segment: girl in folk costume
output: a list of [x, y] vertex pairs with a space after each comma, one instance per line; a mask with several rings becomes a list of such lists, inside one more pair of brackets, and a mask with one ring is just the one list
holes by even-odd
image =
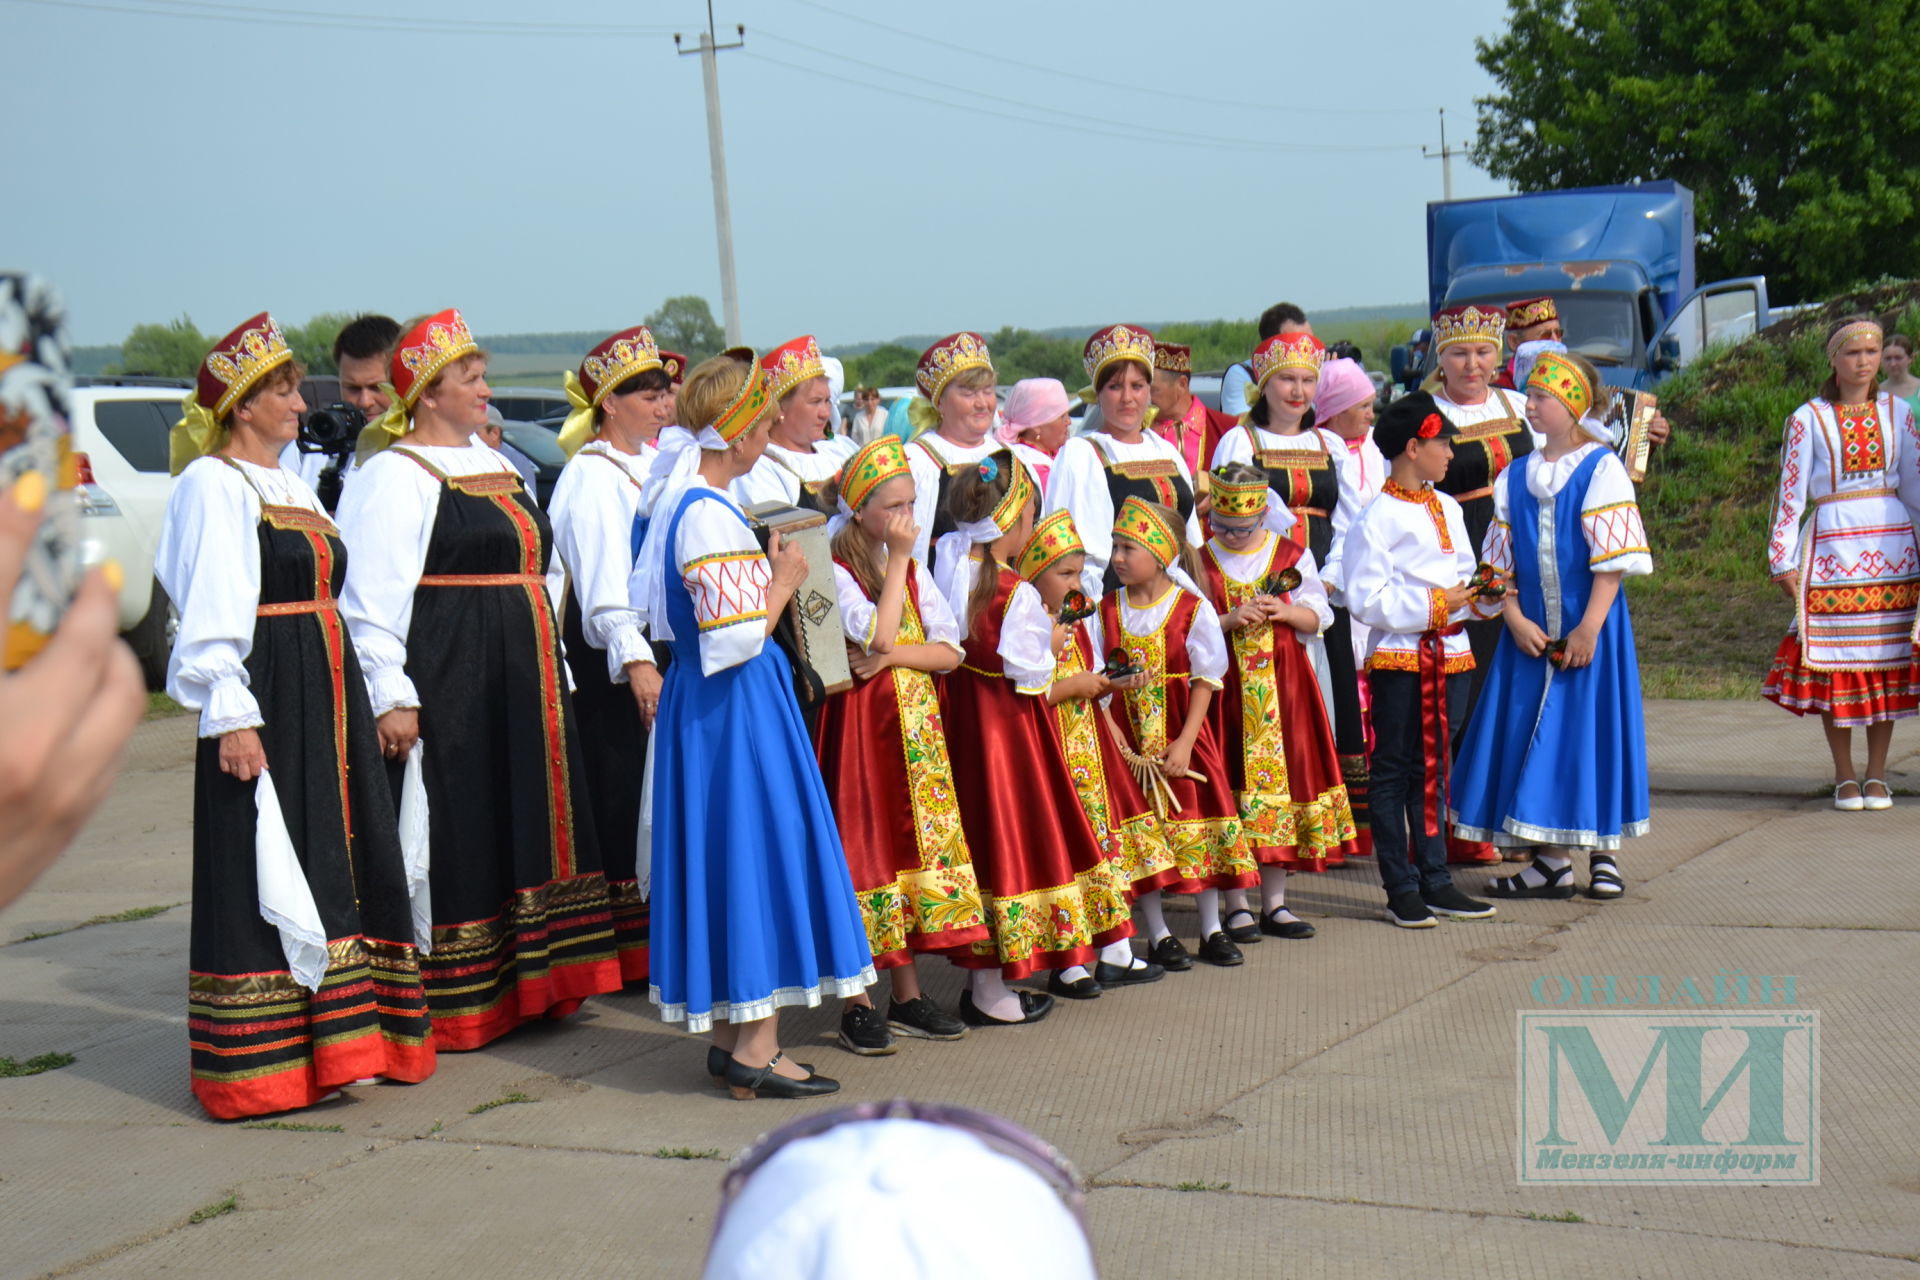
[[838, 1084], [786, 1059], [779, 1046], [778, 1009], [819, 1004], [825, 995], [853, 996], [875, 980], [870, 951], [827, 794], [782, 657], [768, 642], [774, 624], [807, 574], [801, 549], [771, 536], [765, 553], [726, 487], [753, 467], [766, 443], [771, 414], [768, 376], [749, 353], [707, 360], [689, 375], [679, 400], [682, 420], [699, 427], [676, 435], [663, 458], [666, 477], [629, 585], [633, 601], [652, 635], [672, 647], [655, 732], [674, 748], [651, 754], [642, 823], [653, 914], [651, 998], [665, 1019], [714, 1036], [707, 1067], [739, 1098], [812, 1096], [837, 1091]]
[[926, 569], [911, 558], [913, 489], [904, 444], [885, 433], [855, 453], [840, 475], [838, 527], [833, 536], [834, 574], [856, 682], [852, 689], [827, 699], [814, 739], [876, 967], [890, 972], [893, 999], [883, 1019], [864, 993], [849, 998], [839, 1037], [853, 1053], [871, 1055], [895, 1052], [892, 1031], [918, 1038], [955, 1041], [965, 1034], [965, 1024], [923, 994], [914, 965], [914, 955], [964, 952], [989, 936], [958, 806], [934, 676], [957, 668], [962, 656], [960, 626]]
[[195, 776], [194, 895], [190, 949], [189, 1037], [193, 1092], [210, 1114], [223, 1120], [304, 1107], [351, 1083], [424, 1080], [435, 1068], [435, 1049], [415, 944], [427, 941], [409, 908], [410, 886], [366, 690], [337, 607], [346, 561], [337, 533], [313, 491], [278, 460], [299, 429], [301, 371], [275, 321], [263, 312], [234, 330], [205, 358], [171, 442], [173, 486], [155, 571], [179, 611], [180, 625], [169, 666], [168, 691], [182, 705], [200, 712], [200, 744]]
[[1082, 590], [1094, 600], [1120, 585], [1110, 569], [1111, 535], [1119, 508], [1129, 496], [1174, 510], [1188, 545], [1198, 545], [1202, 536], [1196, 512], [1194, 477], [1176, 445], [1145, 427], [1151, 398], [1155, 342], [1152, 334], [1139, 326], [1113, 325], [1092, 334], [1085, 346], [1082, 360], [1102, 416], [1099, 429], [1068, 440], [1057, 455], [1047, 491], [1047, 510], [1069, 510], [1087, 546]]
[[915, 486], [914, 520], [920, 531], [914, 549], [914, 558], [924, 564], [934, 563], [929, 552], [934, 540], [954, 529], [948, 496], [955, 478], [971, 471], [984, 458], [1006, 447], [992, 436], [996, 406], [995, 376], [987, 343], [979, 333], [957, 332], [933, 344], [922, 353], [915, 373], [919, 393], [907, 408], [915, 434], [907, 450]]
[[1064, 638], [1033, 587], [1007, 563], [1030, 541], [1036, 493], [1022, 468], [1004, 451], [955, 478], [952, 489], [953, 520], [965, 527], [991, 521], [1006, 533], [982, 547], [984, 555], [960, 614], [966, 635], [964, 663], [946, 680], [947, 736], [968, 841], [993, 937], [961, 962], [974, 971], [961, 1013], [972, 1025], [1006, 1025], [1037, 1021], [1051, 1011], [1052, 996], [1009, 989], [1005, 982], [1042, 970], [1083, 968], [1095, 962], [1099, 949], [1131, 935], [1126, 883], [1077, 801], [1070, 766], [1051, 722], [1046, 698], [1056, 671], [1056, 641]]
[[1130, 759], [1149, 762], [1149, 785], [1162, 790], [1165, 806], [1162, 823], [1177, 864], [1167, 883], [1135, 883], [1150, 938], [1149, 958], [1171, 971], [1190, 969], [1191, 957], [1165, 923], [1161, 892], [1198, 893], [1200, 957], [1214, 965], [1238, 965], [1244, 957], [1222, 928], [1220, 890], [1249, 888], [1258, 882], [1254, 861], [1245, 841], [1223, 751], [1209, 709], [1224, 682], [1230, 659], [1218, 617], [1199, 595], [1169, 575], [1177, 570], [1191, 583], [1199, 567], [1180, 535], [1178, 519], [1167, 508], [1130, 498], [1124, 501], [1112, 531], [1113, 569], [1124, 588], [1103, 599], [1093, 637], [1096, 652], [1121, 649], [1139, 672], [1115, 684], [1124, 694], [1120, 728]]
[[770, 379], [776, 409], [767, 447], [752, 470], [733, 484], [731, 494], [743, 509], [766, 501], [807, 508], [831, 515], [834, 509], [830, 492], [832, 483], [853, 450], [846, 438], [828, 436], [833, 406], [826, 370], [815, 337], [804, 335], [769, 351], [761, 360]]
[[1229, 891], [1225, 921], [1229, 936], [1239, 942], [1258, 941], [1262, 934], [1294, 939], [1312, 937], [1315, 929], [1285, 908], [1285, 886], [1289, 870], [1323, 871], [1357, 850], [1356, 832], [1331, 725], [1302, 638], [1318, 635], [1333, 617], [1312, 551], [1263, 528], [1270, 479], [1255, 466], [1234, 462], [1211, 476], [1213, 538], [1202, 551], [1200, 581], [1234, 653], [1222, 691], [1219, 723], [1246, 841], [1260, 867], [1262, 910], [1256, 923], [1243, 890]]
[[382, 745], [397, 779], [404, 765], [421, 801], [413, 811], [429, 847], [433, 943], [421, 967], [441, 1049], [478, 1048], [529, 1019], [569, 1015], [589, 995], [620, 989], [608, 894], [583, 779], [586, 775], [554, 615], [546, 591], [551, 527], [509, 461], [473, 437], [487, 418], [486, 360], [458, 311], [447, 310], [407, 327], [391, 359], [393, 406], [362, 433], [359, 470], [343, 495], [339, 518], [350, 557], [341, 607], [362, 662]]
[[[1341, 439], [1346, 449], [1333, 451], [1340, 478], [1340, 504], [1345, 510], [1343, 529], [1382, 491], [1388, 466], [1372, 438], [1376, 391], [1370, 378], [1357, 361], [1343, 358], [1324, 363], [1314, 401], [1315, 423]], [[1366, 629], [1354, 622], [1340, 589], [1340, 555], [1345, 537], [1334, 540], [1327, 563], [1318, 565], [1334, 613], [1326, 633], [1330, 654], [1344, 641], [1353, 656], [1355, 678], [1350, 686], [1331, 679], [1331, 713], [1343, 780], [1347, 786], [1356, 828], [1357, 853], [1364, 856], [1371, 854], [1368, 759], [1372, 737], [1367, 723], [1368, 685], [1360, 673], [1367, 648]]]
[[[1158, 819], [1124, 757], [1110, 714], [1101, 706], [1112, 689], [1088, 628], [1089, 610], [1079, 586], [1085, 552], [1070, 512], [1056, 511], [1038, 522], [1014, 565], [1021, 578], [1033, 586], [1050, 618], [1081, 616], [1056, 628], [1056, 666], [1047, 694], [1053, 728], [1063, 750], [1082, 809], [1118, 867], [1124, 885], [1162, 884], [1178, 879], [1175, 860]], [[1049, 991], [1075, 999], [1097, 998], [1106, 987], [1153, 982], [1164, 976], [1164, 968], [1136, 958], [1126, 937], [1107, 944], [1091, 974], [1082, 966], [1052, 974]]]
[[[1833, 326], [1826, 351], [1833, 372], [1818, 396], [1799, 408], [1787, 421], [1769, 543], [1770, 570], [1795, 607], [1795, 621], [1776, 654], [1763, 696], [1798, 715], [1818, 711], [1834, 765], [1834, 808], [1848, 811], [1888, 809], [1893, 803], [1885, 775], [1894, 721], [1920, 712], [1920, 672], [1913, 643], [1920, 574], [1912, 517], [1920, 511], [1920, 431], [1906, 402], [1873, 386], [1882, 353], [1882, 329], [1868, 317], [1853, 316]], [[1857, 780], [1852, 753], [1852, 727], [1866, 727], [1867, 755], [1865, 782]]]
[[1458, 756], [1451, 803], [1453, 824], [1466, 838], [1533, 850], [1533, 862], [1517, 875], [1494, 878], [1487, 885], [1488, 896], [1565, 898], [1573, 895], [1571, 860], [1580, 849], [1589, 853], [1588, 897], [1611, 900], [1625, 892], [1615, 859], [1623, 838], [1647, 833], [1650, 808], [1640, 683], [1623, 578], [1652, 572], [1652, 560], [1627, 468], [1605, 443], [1606, 427], [1589, 415], [1603, 386], [1593, 367], [1577, 355], [1546, 353], [1533, 364], [1527, 385], [1528, 417], [1543, 443], [1495, 480], [1495, 516], [1480, 561], [1513, 583], [1498, 606], [1507, 626]]
[[570, 459], [554, 488], [548, 509], [556, 550], [547, 582], [560, 622], [587, 771], [586, 783], [610, 894], [615, 945], [624, 982], [647, 978], [648, 910], [639, 890], [636, 857], [641, 782], [661, 681], [654, 654], [627, 596], [633, 558], [632, 533], [641, 491], [658, 451], [653, 443], [671, 411], [671, 383], [649, 329], [638, 326], [610, 336], [590, 351], [566, 384], [573, 409], [557, 440]]

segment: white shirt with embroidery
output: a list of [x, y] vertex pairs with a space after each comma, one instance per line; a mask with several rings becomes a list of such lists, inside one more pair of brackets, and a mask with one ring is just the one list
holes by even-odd
[[1653, 561], [1635, 493], [1624, 465], [1607, 445], [1589, 442], [1551, 463], [1540, 453], [1529, 454], [1502, 471], [1494, 485], [1494, 518], [1481, 549], [1480, 560], [1507, 573], [1513, 570], [1510, 488], [1514, 472], [1524, 470], [1527, 487], [1539, 504], [1539, 519], [1543, 527], [1552, 526], [1555, 500], [1580, 466], [1597, 450], [1602, 455], [1588, 486], [1582, 506], [1581, 526], [1587, 544], [1589, 567], [1594, 572], [1620, 572], [1629, 577], [1652, 574]]
[[654, 661], [626, 586], [632, 569], [632, 530], [643, 486], [657, 451], [647, 444], [631, 455], [601, 439], [584, 445], [561, 472], [548, 507], [555, 545], [546, 582], [556, 618], [563, 617], [566, 594], [570, 590], [578, 603], [587, 644], [606, 653], [610, 682], [624, 683], [628, 663]]
[[[1230, 657], [1224, 632], [1209, 601], [1202, 599], [1189, 627], [1186, 648], [1188, 668], [1192, 681], [1218, 690], [1222, 688]], [[1122, 587], [1119, 602], [1119, 611], [1122, 628], [1130, 635], [1143, 636], [1156, 632], [1165, 624], [1173, 606], [1183, 592], [1197, 596], [1176, 583], [1149, 605], [1143, 607], [1134, 605], [1128, 592]], [[1097, 613], [1086, 621], [1097, 659], [1102, 662], [1108, 646], [1101, 615]], [[1121, 642], [1116, 638], [1112, 643], [1118, 646]]]
[[1456, 404], [1437, 389], [1431, 394], [1436, 406], [1448, 420], [1457, 427], [1464, 428], [1483, 422], [1512, 416], [1517, 419], [1529, 434], [1535, 449], [1544, 447], [1545, 438], [1531, 426], [1526, 417], [1525, 395], [1505, 388], [1489, 387], [1487, 399], [1480, 404], [1471, 406]]
[[[1468, 605], [1448, 612], [1441, 593], [1470, 579], [1478, 563], [1458, 503], [1450, 496], [1427, 490], [1438, 503], [1438, 520], [1424, 502], [1411, 500], [1387, 489], [1361, 513], [1349, 529], [1342, 552], [1345, 569], [1347, 605], [1355, 619], [1371, 629], [1365, 663], [1416, 670], [1420, 635], [1466, 621], [1473, 615]], [[1452, 664], [1471, 663], [1471, 650], [1464, 632], [1444, 637], [1445, 656]]]
[[[915, 561], [910, 570], [917, 589], [917, 607], [926, 644], [945, 644], [957, 653], [963, 653], [963, 638], [957, 617], [925, 566]], [[872, 653], [878, 613], [877, 602], [867, 596], [851, 571], [836, 562], [834, 569], [836, 592], [847, 637], [865, 652]], [[883, 578], [885, 552], [882, 548], [876, 570], [876, 578]]]
[[[935, 432], [927, 432], [906, 445], [909, 468], [915, 487], [914, 518], [920, 532], [913, 549], [914, 558], [924, 564], [929, 563], [932, 532], [938, 513], [940, 479], [943, 469], [977, 462], [1004, 447], [990, 433], [977, 445], [964, 447], [949, 441]], [[942, 459], [937, 462], [930, 452]]]
[[[1047, 489], [1045, 507], [1047, 513], [1064, 509], [1070, 511], [1086, 551], [1081, 587], [1090, 600], [1098, 600], [1104, 593], [1104, 576], [1111, 559], [1115, 510], [1107, 480], [1106, 463], [1174, 461], [1190, 489], [1194, 480], [1178, 447], [1149, 429], [1136, 442], [1124, 443], [1101, 431], [1069, 438], [1055, 457]], [[1197, 515], [1189, 515], [1184, 533], [1190, 545], [1197, 548], [1203, 539]]]
[[[700, 500], [685, 508], [677, 530], [672, 553], [677, 571], [691, 596], [698, 629], [698, 645], [703, 673], [709, 676], [757, 657], [766, 643], [768, 594], [772, 579], [771, 567], [751, 527], [741, 518], [740, 511], [724, 491], [697, 480], [685, 491], [718, 494], [722, 501]], [[654, 518], [672, 518], [671, 513], [657, 512]]]
[[179, 614], [178, 630], [168, 668], [167, 693], [183, 707], [200, 712], [199, 737], [212, 737], [265, 724], [245, 666], [254, 636], [262, 586], [258, 528], [262, 494], [271, 504], [300, 507], [325, 515], [314, 491], [293, 471], [204, 456], [188, 465], [173, 484], [155, 560], [155, 574]]
[[1012, 681], [1017, 692], [1032, 696], [1044, 695], [1050, 687], [1057, 663], [1052, 650], [1053, 617], [1046, 608], [1037, 590], [1029, 583], [1022, 581], [1010, 593], [1002, 623], [997, 652], [1008, 680]]
[[[1216, 538], [1207, 544], [1226, 575], [1239, 582], [1260, 581], [1266, 577], [1266, 567], [1271, 561], [1273, 539], [1278, 536], [1268, 531], [1258, 545], [1246, 552], [1235, 552], [1228, 549]], [[1317, 631], [1322, 632], [1332, 623], [1333, 616], [1326, 588], [1311, 550], [1303, 547], [1293, 567], [1301, 574], [1301, 584], [1288, 594], [1290, 603], [1302, 605], [1312, 610], [1319, 621]]]
[[511, 462], [474, 436], [463, 446], [396, 445], [371, 456], [343, 492], [337, 519], [348, 553], [348, 570], [340, 605], [367, 683], [375, 717], [399, 707], [418, 708], [418, 693], [404, 671], [415, 591], [422, 575], [443, 486], [440, 480], [417, 462], [395, 451], [401, 447], [413, 452], [449, 477], [497, 473], [519, 475]]
[[802, 485], [819, 485], [836, 477], [854, 450], [845, 436], [818, 440], [810, 451], [798, 451], [770, 442], [753, 468], [729, 486], [729, 493], [743, 509], [765, 501], [801, 506]]

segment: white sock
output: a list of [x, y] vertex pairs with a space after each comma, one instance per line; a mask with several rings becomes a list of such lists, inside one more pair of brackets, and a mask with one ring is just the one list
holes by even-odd
[[[1249, 899], [1249, 890], [1242, 888], [1238, 888], [1225, 891], [1223, 902], [1223, 917], [1230, 918], [1237, 913], [1244, 912], [1252, 914]], [[1264, 888], [1264, 873], [1267, 868], [1262, 867]]]
[[1166, 924], [1162, 899], [1162, 891], [1155, 890], [1138, 897], [1136, 904], [1141, 916], [1146, 923], [1149, 941], [1154, 944], [1171, 935], [1171, 930]]
[[1120, 968], [1132, 968], [1140, 963], [1134, 955], [1130, 941], [1123, 938], [1107, 945], [1101, 950], [1100, 960], [1109, 965]]
[[1083, 965], [1075, 965], [1059, 972], [1059, 976], [1062, 981], [1070, 984], [1090, 976], [1088, 969]]
[[1222, 930], [1221, 911], [1221, 891], [1217, 889], [1204, 889], [1196, 897], [1199, 919], [1199, 936], [1203, 940]]
[[1288, 921], [1296, 919], [1291, 912], [1285, 909], [1285, 892], [1288, 874], [1286, 867], [1275, 865], [1264, 865], [1260, 868], [1263, 914], [1270, 918]]
[[1006, 1021], [1021, 1021], [1023, 1014], [1017, 993], [1007, 986], [999, 969], [972, 970], [970, 986], [975, 1006], [987, 1016]]
[[1534, 861], [1526, 865], [1515, 878], [1527, 888], [1541, 887], [1549, 882], [1550, 876], [1542, 871], [1556, 873], [1566, 869], [1572, 864], [1566, 850], [1552, 846], [1539, 846], [1534, 853]]

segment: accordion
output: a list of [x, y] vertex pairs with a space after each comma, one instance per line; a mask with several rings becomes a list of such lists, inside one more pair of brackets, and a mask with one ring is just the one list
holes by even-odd
[[816, 511], [770, 501], [752, 505], [746, 512], [763, 549], [769, 544], [771, 534], [778, 531], [783, 542], [799, 546], [807, 559], [808, 575], [793, 594], [782, 625], [791, 627], [794, 656], [812, 669], [828, 695], [852, 688], [853, 680], [848, 658], [846, 633], [838, 601], [826, 516]]

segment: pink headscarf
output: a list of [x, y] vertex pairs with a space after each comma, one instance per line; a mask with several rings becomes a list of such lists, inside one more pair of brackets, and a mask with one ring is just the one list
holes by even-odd
[[1314, 403], [1315, 424], [1325, 426], [1338, 414], [1375, 397], [1376, 390], [1372, 381], [1358, 362], [1347, 357], [1329, 361], [1322, 367]]
[[1002, 411], [1002, 420], [993, 434], [1000, 443], [1010, 445], [1016, 442], [1020, 432], [1050, 423], [1070, 411], [1070, 401], [1067, 392], [1060, 380], [1052, 378], [1029, 378], [1015, 383], [1009, 393]]

